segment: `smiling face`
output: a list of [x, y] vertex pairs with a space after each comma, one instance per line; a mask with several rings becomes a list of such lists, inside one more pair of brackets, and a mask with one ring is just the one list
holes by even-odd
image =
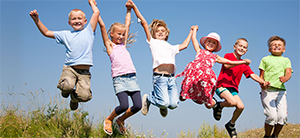
[[272, 41], [269, 45], [269, 53], [270, 51], [272, 55], [277, 56], [281, 56], [285, 51], [285, 47], [284, 43], [280, 40], [276, 40]]
[[73, 31], [83, 30], [86, 23], [87, 23], [87, 19], [85, 17], [84, 13], [81, 11], [71, 11], [71, 13], [69, 15], [69, 20], [68, 22], [70, 26], [75, 30]]
[[158, 26], [155, 31], [155, 39], [164, 40], [166, 40], [167, 34], [168, 34], [166, 28], [163, 26]]
[[209, 51], [212, 52], [216, 49], [218, 45], [218, 41], [214, 39], [210, 38], [207, 38], [204, 43], [204, 48]]
[[234, 46], [234, 51], [235, 55], [239, 58], [245, 54], [246, 54], [246, 53], [248, 49], [248, 42], [244, 40], [237, 40], [236, 44]]
[[125, 38], [126, 28], [125, 28], [115, 25], [113, 29], [112, 29], [110, 34], [111, 36], [112, 42], [116, 44], [120, 44], [123, 43]]

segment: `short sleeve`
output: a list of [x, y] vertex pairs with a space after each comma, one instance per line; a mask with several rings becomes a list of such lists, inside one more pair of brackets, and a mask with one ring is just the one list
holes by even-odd
[[259, 69], [264, 70], [266, 69], [265, 65], [266, 65], [264, 61], [265, 58], [263, 58], [260, 63], [259, 68]]
[[69, 31], [53, 31], [54, 36], [57, 43], [60, 44], [65, 44], [66, 38], [66, 33]]
[[255, 74], [254, 73], [250, 67], [249, 65], [244, 65], [244, 70], [243, 74], [244, 74], [246, 78], [249, 78], [251, 74]]

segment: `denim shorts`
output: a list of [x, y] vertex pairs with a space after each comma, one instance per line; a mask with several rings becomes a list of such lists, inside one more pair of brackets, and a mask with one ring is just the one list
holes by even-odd
[[234, 88], [227, 87], [229, 88], [222, 87], [220, 87], [216, 89], [216, 93], [221, 99], [220, 94], [225, 91], [226, 91], [226, 90], [230, 92], [233, 96], [238, 95], [238, 93], [236, 89]]
[[115, 94], [119, 94], [118, 93], [126, 91], [131, 92], [140, 91], [139, 84], [138, 86], [138, 81], [135, 73], [129, 73], [131, 74], [126, 74], [114, 77], [113, 78], [113, 85], [115, 92]]

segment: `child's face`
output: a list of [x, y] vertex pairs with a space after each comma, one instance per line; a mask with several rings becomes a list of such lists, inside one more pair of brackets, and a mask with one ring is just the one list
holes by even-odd
[[269, 46], [269, 53], [270, 51], [272, 55], [277, 56], [281, 56], [285, 51], [285, 46], [283, 42], [279, 40], [275, 40], [271, 42]]
[[214, 39], [208, 38], [205, 40], [204, 47], [205, 49], [211, 52], [212, 52], [216, 49], [218, 45], [218, 41]]
[[241, 56], [243, 56], [245, 53], [246, 55], [246, 53], [248, 49], [248, 43], [246, 41], [240, 40], [239, 40], [237, 44], [234, 45], [234, 50], [236, 54], [236, 55]]
[[165, 40], [167, 36], [167, 32], [166, 28], [162, 26], [158, 26], [155, 32], [155, 39], [164, 40]]
[[112, 42], [116, 44], [120, 44], [124, 41], [126, 29], [124, 28], [118, 27], [120, 26], [115, 26], [114, 30], [111, 32], [111, 34]]
[[87, 23], [87, 19], [84, 16], [82, 12], [76, 11], [77, 12], [72, 12], [70, 15], [69, 21], [68, 22], [70, 26], [75, 30], [73, 31], [83, 30], [86, 23]]

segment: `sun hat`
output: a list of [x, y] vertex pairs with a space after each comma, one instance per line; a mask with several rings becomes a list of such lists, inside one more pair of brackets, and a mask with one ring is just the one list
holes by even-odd
[[204, 47], [204, 43], [207, 38], [209, 38], [214, 39], [218, 41], [218, 45], [217, 48], [212, 52], [217, 52], [221, 50], [222, 47], [220, 41], [220, 37], [217, 33], [213, 32], [210, 33], [206, 36], [201, 38], [200, 40], [200, 44]]

